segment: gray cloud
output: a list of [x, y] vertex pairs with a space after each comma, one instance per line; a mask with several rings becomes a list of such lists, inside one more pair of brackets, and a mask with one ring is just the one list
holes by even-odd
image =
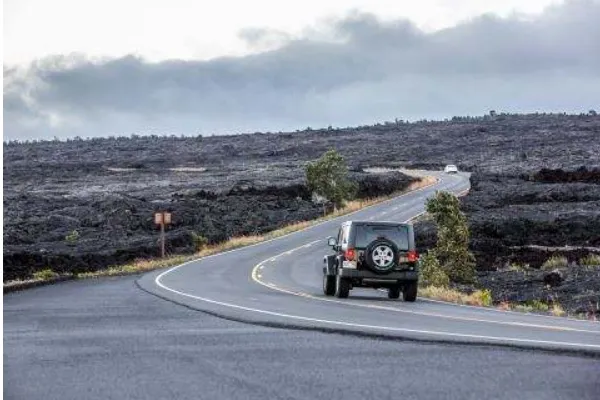
[[598, 106], [600, 87], [600, 2], [575, 1], [549, 8], [535, 19], [503, 18], [485, 15], [452, 28], [427, 34], [405, 20], [382, 22], [372, 15], [356, 13], [331, 23], [329, 39], [312, 35], [296, 38], [280, 32], [258, 29], [241, 31], [242, 38], [254, 46], [275, 49], [243, 57], [231, 57], [205, 61], [169, 61], [150, 63], [132, 56], [109, 60], [89, 60], [81, 56], [59, 56], [40, 60], [25, 68], [4, 68], [4, 139], [116, 135], [134, 133], [233, 133], [242, 131], [295, 129], [307, 126], [345, 126], [399, 118], [440, 118], [461, 114], [481, 114], [493, 109], [508, 111], [584, 111]]

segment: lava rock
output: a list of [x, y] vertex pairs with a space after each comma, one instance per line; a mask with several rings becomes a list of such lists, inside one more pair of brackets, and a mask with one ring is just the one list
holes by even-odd
[[552, 287], [560, 286], [564, 280], [563, 273], [559, 270], [553, 270], [553, 271], [545, 273], [543, 277], [543, 283]]

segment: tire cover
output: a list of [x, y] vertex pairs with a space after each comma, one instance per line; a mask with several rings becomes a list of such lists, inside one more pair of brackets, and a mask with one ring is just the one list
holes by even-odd
[[397, 266], [398, 258], [398, 248], [391, 240], [381, 238], [383, 239], [376, 239], [368, 245], [365, 251], [365, 258], [367, 266], [374, 272], [380, 274], [385, 274], [390, 272]]

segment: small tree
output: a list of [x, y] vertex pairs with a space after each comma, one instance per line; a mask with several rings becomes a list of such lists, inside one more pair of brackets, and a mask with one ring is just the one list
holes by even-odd
[[437, 226], [437, 244], [435, 250], [435, 255], [439, 261], [443, 269], [452, 280], [459, 282], [469, 283], [475, 281], [475, 256], [468, 250], [469, 240], [469, 231], [465, 215], [460, 211], [458, 198], [451, 193], [438, 191], [434, 197], [429, 199], [426, 204], [426, 210], [433, 218]]
[[449, 278], [445, 271], [443, 270], [435, 253], [435, 250], [430, 250], [422, 256], [420, 260], [420, 281], [425, 286], [448, 287], [449, 283]]
[[313, 162], [309, 162], [305, 168], [308, 187], [312, 191], [332, 202], [336, 208], [344, 206], [344, 201], [351, 199], [354, 195], [357, 188], [355, 184], [348, 180], [347, 176], [348, 172], [347, 166], [343, 157], [334, 150], [329, 150], [320, 158]]
[[193, 243], [196, 251], [199, 252], [203, 250], [204, 248], [208, 243], [208, 239], [205, 237], [197, 233], [192, 231], [190, 234]]

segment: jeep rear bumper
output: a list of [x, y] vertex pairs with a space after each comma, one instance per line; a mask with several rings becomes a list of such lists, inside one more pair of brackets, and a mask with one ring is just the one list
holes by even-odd
[[386, 274], [377, 274], [369, 270], [344, 268], [339, 268], [338, 273], [341, 277], [354, 279], [354, 278], [378, 281], [414, 281], [418, 280], [418, 272], [416, 271], [402, 270], [404, 271], [394, 271], [390, 273]]

